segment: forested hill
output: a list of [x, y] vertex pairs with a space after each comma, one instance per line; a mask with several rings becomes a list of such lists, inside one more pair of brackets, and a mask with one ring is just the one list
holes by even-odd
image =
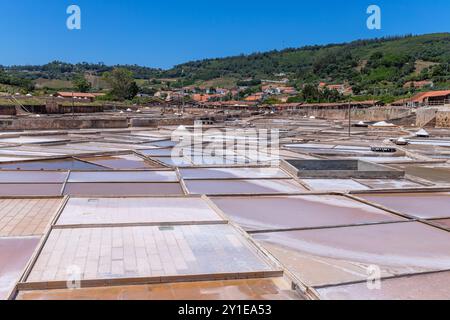
[[347, 81], [354, 85], [366, 86], [384, 81], [394, 84], [411, 80], [417, 80], [434, 77], [437, 82], [447, 81], [450, 59], [450, 33], [441, 33], [416, 36], [408, 36], [384, 38], [369, 40], [360, 40], [344, 44], [332, 44], [324, 46], [309, 46], [296, 49], [290, 49], [225, 58], [213, 59], [191, 62], [179, 65], [165, 72], [166, 77], [180, 77], [196, 80], [208, 80], [224, 76], [242, 79], [252, 78], [257, 79], [271, 79], [277, 76], [305, 82], [319, 81], [338, 82]]
[[360, 40], [343, 44], [331, 44], [323, 46], [312, 46], [223, 58], [201, 60], [185, 63], [168, 70], [163, 70], [135, 65], [115, 66], [107, 66], [103, 63], [93, 64], [87, 63], [71, 64], [57, 61], [41, 66], [24, 66], [0, 67], [0, 84], [14, 85], [24, 87], [32, 87], [33, 84], [40, 83], [57, 80], [66, 85], [79, 74], [89, 74], [100, 78], [104, 72], [110, 71], [115, 67], [123, 67], [132, 71], [136, 79], [172, 79], [174, 88], [189, 85], [221, 85], [221, 79], [226, 79], [229, 87], [245, 82], [256, 83], [261, 80], [275, 80], [288, 79], [291, 84], [299, 88], [308, 83], [314, 84], [325, 82], [330, 84], [345, 83], [352, 86], [355, 94], [362, 93], [378, 95], [387, 94], [394, 96], [405, 94], [403, 86], [410, 81], [432, 80], [435, 88], [450, 88], [450, 32], [426, 35], [393, 37], [368, 40]]
[[21, 76], [32, 80], [40, 78], [48, 79], [69, 80], [75, 75], [85, 73], [92, 73], [97, 75], [101, 75], [105, 72], [111, 71], [115, 68], [125, 68], [133, 72], [136, 79], [146, 79], [154, 77], [158, 77], [163, 70], [135, 65], [123, 65], [109, 66], [102, 63], [86, 63], [86, 62], [74, 64], [58, 61], [54, 61], [44, 65], [26, 65], [3, 67], [0, 64], [0, 70], [2, 69], [10, 74], [17, 76]]

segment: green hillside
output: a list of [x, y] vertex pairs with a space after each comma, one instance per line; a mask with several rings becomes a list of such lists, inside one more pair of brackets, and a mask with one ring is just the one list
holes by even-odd
[[[336, 83], [347, 81], [360, 90], [376, 87], [380, 88], [384, 87], [399, 88], [407, 81], [414, 80], [432, 79], [438, 84], [446, 86], [449, 79], [450, 47], [450, 33], [442, 33], [417, 36], [411, 36], [384, 38], [372, 40], [360, 40], [344, 44], [332, 44], [324, 46], [310, 46], [297, 49], [290, 49], [225, 58], [213, 59], [185, 63], [165, 72], [164, 76], [169, 77], [190, 79], [194, 81], [203, 81], [221, 77], [233, 77], [237, 79], [275, 79], [279, 77], [286, 77], [295, 82], [312, 82], [325, 81], [331, 83]], [[424, 65], [430, 68], [419, 67]]]
[[415, 36], [406, 36], [354, 41], [350, 43], [312, 46], [223, 58], [209, 59], [184, 63], [168, 70], [164, 70], [133, 65], [117, 66], [107, 66], [103, 63], [93, 64], [87, 63], [71, 64], [57, 61], [41, 66], [22, 66], [0, 67], [0, 85], [15, 86], [27, 91], [38, 89], [56, 89], [60, 87], [66, 88], [77, 75], [83, 74], [92, 81], [94, 91], [106, 87], [101, 81], [101, 76], [117, 67], [127, 68], [132, 72], [143, 93], [153, 93], [161, 89], [166, 90], [190, 85], [206, 87], [213, 86], [223, 86], [229, 88], [237, 85], [258, 84], [262, 80], [275, 80], [288, 79], [289, 83], [301, 90], [306, 83], [315, 86], [321, 81], [330, 84], [345, 83], [352, 86], [355, 94], [360, 98], [388, 96], [391, 100], [396, 97], [411, 95], [415, 91], [404, 84], [410, 81], [433, 80], [435, 89], [450, 88], [450, 33], [441, 33]]

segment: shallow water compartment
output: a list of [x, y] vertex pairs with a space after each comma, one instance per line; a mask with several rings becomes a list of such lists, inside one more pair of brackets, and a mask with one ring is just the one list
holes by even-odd
[[22, 274], [30, 258], [37, 246], [40, 240], [40, 237], [29, 237], [7, 238], [0, 238], [0, 300], [4, 300], [8, 298], [9, 291], [12, 290]]
[[381, 205], [387, 208], [419, 218], [427, 219], [440, 218], [450, 218], [450, 193], [385, 193], [381, 194], [369, 194], [359, 195], [357, 196], [371, 202]]
[[296, 274], [307, 283], [314, 286], [319, 286], [337, 284], [354, 281], [367, 281], [367, 266], [376, 265], [380, 267], [382, 277], [432, 271], [441, 271], [450, 269], [450, 233], [433, 227], [416, 222], [395, 223], [315, 230], [293, 231], [256, 234], [252, 236], [283, 263], [288, 269]]
[[103, 171], [99, 172], [71, 172], [68, 182], [72, 183], [85, 182], [178, 182], [178, 177], [174, 171]]
[[64, 195], [79, 196], [135, 196], [158, 195], [182, 195], [184, 193], [179, 183], [67, 183], [64, 190]]
[[267, 180], [186, 180], [185, 183], [190, 194], [207, 194], [211, 195], [218, 194], [258, 194], [293, 193], [306, 192], [305, 188], [293, 180], [287, 179], [269, 179]]
[[202, 198], [154, 198], [70, 198], [57, 222], [57, 225], [82, 225], [105, 224], [144, 223], [169, 223], [204, 222], [208, 221], [213, 222], [219, 222], [224, 221], [207, 204]]
[[63, 184], [31, 184], [27, 183], [17, 184], [9, 183], [11, 184], [0, 184], [0, 196], [60, 196], [63, 188]]
[[293, 229], [326, 227], [353, 224], [381, 222], [404, 221], [405, 219], [387, 212], [364, 204], [341, 196], [334, 196], [325, 195], [321, 196], [284, 196], [262, 197], [211, 197], [212, 201], [229, 217], [238, 224], [248, 231], [254, 231], [280, 229]]
[[392, 279], [385, 279], [381, 280], [381, 286], [380, 290], [370, 290], [367, 285], [366, 281], [360, 283], [330, 287], [318, 288], [317, 290], [322, 300], [441, 300], [450, 295], [450, 286], [448, 285], [450, 277], [450, 272], [437, 272], [428, 274], [420, 274], [411, 276]]

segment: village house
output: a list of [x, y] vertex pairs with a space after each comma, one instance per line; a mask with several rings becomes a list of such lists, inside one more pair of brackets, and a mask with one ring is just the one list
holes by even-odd
[[277, 95], [281, 94], [281, 89], [279, 87], [272, 85], [265, 85], [261, 87], [263, 88], [262, 89], [263, 93], [271, 95]]
[[230, 90], [223, 88], [216, 88], [215, 91], [216, 89], [216, 94], [222, 95], [226, 95], [231, 92], [230, 91]]
[[353, 93], [353, 88], [350, 86], [346, 84], [326, 84], [325, 82], [321, 82], [320, 84], [319, 82], [318, 89], [320, 90], [324, 90], [325, 88], [331, 91], [335, 91], [334, 90], [341, 94], [346, 95], [352, 95]]
[[171, 91], [159, 91], [155, 93], [154, 96], [161, 99], [166, 99], [166, 98], [171, 96], [174, 93]]
[[428, 106], [437, 105], [443, 105], [450, 102], [450, 90], [444, 90], [442, 91], [432, 91], [420, 93], [415, 96], [411, 99], [411, 103], [415, 105], [430, 105]]
[[348, 96], [353, 95], [353, 87], [349, 86], [350, 87], [346, 87], [343, 93], [344, 95]]
[[223, 98], [223, 95], [219, 94], [194, 94], [193, 96], [192, 94], [192, 99], [197, 102], [206, 102], [214, 100]]
[[344, 93], [345, 89], [345, 85], [343, 84], [333, 84], [331, 85], [327, 85], [326, 88], [331, 91], [335, 90], [336, 91], [342, 94]]
[[197, 102], [205, 102], [209, 101], [209, 95], [203, 94], [193, 94], [192, 97], [193, 100]]
[[323, 89], [328, 85], [324, 82], [320, 82], [318, 86], [319, 91], [321, 89]]
[[167, 99], [174, 100], [182, 100], [186, 95], [185, 93], [181, 91], [176, 91], [178, 92], [172, 92], [167, 98]]
[[281, 88], [281, 90], [282, 95], [283, 94], [290, 95], [294, 95], [298, 94], [298, 91], [293, 87], [285, 87]]
[[68, 99], [73, 99], [88, 100], [91, 102], [93, 102], [98, 94], [87, 93], [73, 92], [57, 92], [58, 93], [54, 94], [54, 97]]
[[264, 94], [273, 95], [278, 95], [282, 94], [291, 95], [295, 95], [298, 93], [296, 89], [293, 87], [281, 86], [269, 85], [265, 85], [261, 87]]
[[264, 97], [264, 93], [260, 92], [261, 93], [256, 93], [249, 96], [244, 99], [245, 101], [254, 102], [258, 102], [262, 100], [263, 100]]
[[410, 81], [405, 83], [403, 87], [403, 88], [407, 89], [409, 88], [422, 89], [426, 87], [433, 88], [434, 86], [434, 85], [433, 81], [428, 80], [425, 80], [421, 81]]

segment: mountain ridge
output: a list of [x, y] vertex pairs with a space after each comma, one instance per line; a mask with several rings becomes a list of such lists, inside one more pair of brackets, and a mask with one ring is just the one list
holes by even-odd
[[350, 42], [307, 46], [219, 58], [212, 58], [186, 62], [166, 70], [135, 65], [124, 65], [108, 66], [102, 63], [93, 64], [89, 63], [72, 64], [56, 61], [40, 66], [20, 66], [0, 67], [0, 84], [2, 77], [2, 72], [25, 81], [35, 81], [44, 79], [69, 81], [77, 74], [81, 73], [99, 76], [116, 67], [123, 67], [132, 71], [136, 79], [142, 80], [139, 84], [144, 88], [156, 84], [146, 80], [155, 79], [173, 83], [172, 88], [213, 83], [218, 79], [228, 79], [231, 86], [236, 86], [244, 80], [257, 80], [268, 79], [272, 80], [287, 79], [290, 85], [300, 88], [305, 84], [324, 82], [331, 84], [344, 83], [353, 87], [356, 94], [388, 94], [398, 96], [406, 94], [404, 85], [412, 81], [430, 80], [438, 88], [446, 89], [450, 87], [450, 32], [419, 35], [409, 35], [357, 40]]

